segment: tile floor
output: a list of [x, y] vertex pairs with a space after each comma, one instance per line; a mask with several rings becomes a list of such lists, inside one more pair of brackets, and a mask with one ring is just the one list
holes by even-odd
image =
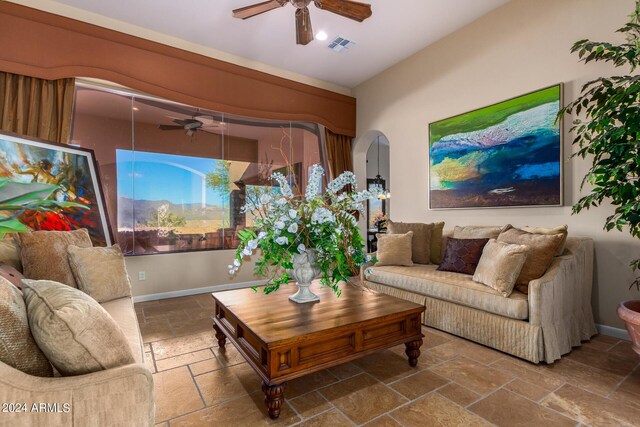
[[286, 400], [280, 419], [272, 422], [266, 415], [258, 378], [230, 343], [225, 351], [218, 348], [211, 326], [212, 301], [209, 294], [136, 304], [148, 364], [154, 375], [156, 394], [156, 422], [162, 427], [294, 425], [307, 427], [364, 425], [369, 426], [474, 426], [488, 425], [511, 426], [625, 426], [640, 425], [640, 359], [632, 351], [629, 343], [605, 336], [597, 336], [553, 365], [536, 365], [439, 331], [424, 327], [425, 340], [417, 369], [408, 366], [403, 346], [388, 350], [290, 382], [286, 391]]

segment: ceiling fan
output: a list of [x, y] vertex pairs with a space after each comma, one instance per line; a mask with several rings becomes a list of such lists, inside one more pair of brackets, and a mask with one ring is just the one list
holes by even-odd
[[[296, 9], [295, 15], [296, 23], [296, 34], [297, 44], [305, 45], [312, 41], [314, 37], [308, 7], [312, 0], [271, 0], [233, 10], [233, 16], [244, 20], [283, 6], [290, 2]], [[313, 0], [314, 5], [319, 9], [328, 11], [359, 22], [363, 21], [372, 15], [371, 5], [351, 0]]]
[[212, 128], [216, 128], [220, 126], [211, 116], [197, 115], [188, 119], [184, 119], [168, 116], [176, 125], [165, 125], [161, 124], [157, 126], [159, 129], [164, 131], [179, 130], [184, 130], [187, 136], [191, 136], [198, 131], [207, 131]]

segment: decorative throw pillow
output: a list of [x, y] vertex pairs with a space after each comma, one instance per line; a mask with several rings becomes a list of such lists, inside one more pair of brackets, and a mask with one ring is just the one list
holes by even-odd
[[15, 286], [19, 289], [21, 289], [21, 280], [25, 278], [20, 272], [10, 265], [0, 263], [0, 277], [4, 278]]
[[25, 303], [21, 291], [6, 280], [0, 277], [0, 361], [21, 371], [34, 376], [49, 377], [53, 376], [52, 366], [39, 348], [30, 331]]
[[474, 281], [484, 284], [500, 292], [504, 297], [508, 297], [513, 291], [517, 279], [526, 260], [528, 251], [528, 247], [524, 245], [509, 244], [490, 239], [484, 248], [473, 278]]
[[529, 247], [529, 252], [526, 261], [516, 282], [517, 285], [527, 285], [532, 280], [538, 279], [545, 273], [562, 243], [564, 237], [560, 234], [547, 235], [530, 233], [516, 228], [510, 228], [500, 234], [497, 241], [513, 244], [525, 245]]
[[40, 348], [57, 370], [64, 376], [84, 374], [135, 363], [130, 347], [123, 333], [108, 313], [93, 299], [81, 291], [60, 283], [47, 280], [38, 281], [25, 279], [23, 282], [24, 294], [31, 331]]
[[39, 280], [50, 280], [65, 284], [75, 288], [77, 287], [68, 259], [67, 248], [71, 244], [80, 247], [91, 247], [92, 243], [86, 228], [72, 231], [39, 231], [17, 234], [21, 249], [22, 260], [24, 275], [30, 279]]
[[557, 252], [556, 251], [556, 256], [560, 256], [564, 253], [566, 244], [566, 240], [568, 236], [568, 225], [563, 225], [553, 228], [533, 227], [527, 226], [523, 227], [523, 230], [530, 233], [537, 234], [550, 235], [559, 234], [563, 235], [563, 239], [561, 244]]
[[442, 262], [436, 270], [447, 271], [473, 275], [475, 271], [482, 254], [483, 249], [489, 239], [468, 239], [448, 238]]
[[436, 222], [428, 225], [432, 225], [431, 233], [430, 248], [430, 257], [431, 263], [436, 264], [440, 264], [442, 260], [443, 250], [442, 252], [443, 231], [445, 223], [443, 222]]
[[483, 238], [490, 239], [494, 239], [498, 237], [501, 232], [510, 227], [510, 224], [505, 226], [455, 226], [453, 234], [453, 238], [460, 239], [479, 239]]
[[20, 250], [19, 244], [14, 238], [8, 237], [10, 238], [5, 237], [4, 239], [0, 239], [0, 263], [7, 264], [11, 266], [17, 270], [21, 272], [23, 271], [22, 266]]
[[412, 262], [420, 264], [430, 264], [430, 242], [432, 230], [432, 224], [394, 222], [388, 219], [387, 224], [387, 232], [390, 234], [404, 234], [411, 231], [413, 233], [411, 249], [412, 253]]
[[412, 242], [413, 232], [410, 231], [404, 234], [377, 234], [378, 239], [376, 257], [377, 261], [375, 265], [380, 266], [396, 265], [405, 266], [412, 266]]
[[69, 262], [79, 289], [101, 303], [124, 297], [131, 297], [131, 287], [125, 264], [124, 257], [118, 244], [111, 247], [101, 247], [81, 248], [71, 244], [67, 249], [69, 257]]

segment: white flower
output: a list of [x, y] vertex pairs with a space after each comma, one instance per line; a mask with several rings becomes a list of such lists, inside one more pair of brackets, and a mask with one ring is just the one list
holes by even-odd
[[306, 248], [304, 244], [299, 244], [297, 248], [298, 252], [301, 254], [305, 252], [306, 250]]
[[281, 206], [287, 203], [287, 200], [284, 198], [279, 198], [276, 202], [276, 204]]
[[370, 262], [372, 259], [371, 255], [366, 255], [365, 260], [367, 261], [365, 262]]
[[316, 164], [312, 166], [312, 170], [308, 181], [305, 196], [307, 200], [311, 199], [317, 196], [321, 187], [322, 179], [323, 174], [324, 176], [324, 169], [320, 165]]
[[234, 268], [233, 265], [228, 265], [228, 269], [231, 270]]
[[284, 236], [283, 236], [276, 238], [275, 242], [280, 245], [285, 245], [289, 243], [288, 238]]
[[352, 171], [345, 171], [335, 179], [327, 185], [327, 190], [330, 194], [334, 194], [343, 189], [347, 185], [351, 185], [355, 187], [356, 183], [356, 178]]
[[298, 230], [298, 225], [297, 223], [293, 223], [288, 227], [287, 231], [291, 233], [296, 233]]
[[267, 233], [263, 231], [261, 231], [258, 235], [258, 240], [260, 240], [264, 239], [267, 235]]
[[245, 247], [242, 253], [244, 254], [242, 255], [250, 256], [252, 254], [252, 250], [248, 247], [249, 246]]
[[239, 267], [240, 265], [240, 261], [236, 259], [233, 262], [234, 266]]
[[235, 272], [235, 270], [231, 269], [229, 271], [229, 275], [233, 275]]
[[[279, 185], [282, 195], [287, 198], [292, 198], [293, 196], [290, 185], [287, 181], [286, 177], [282, 174], [278, 172], [273, 174], [271, 178], [276, 181]], [[281, 201], [280, 204], [282, 204]]]
[[274, 225], [277, 229], [281, 230], [285, 228], [285, 223], [282, 221], [277, 221]]
[[268, 194], [263, 194], [260, 199], [261, 204], [265, 205], [269, 203], [271, 200], [271, 196]]
[[256, 249], [258, 245], [258, 240], [256, 239], [252, 239], [254, 240], [250, 240], [247, 244], [247, 246], [250, 250], [254, 250]]
[[316, 209], [314, 213], [312, 214], [311, 221], [314, 225], [318, 223], [321, 224], [328, 222], [335, 222], [335, 217], [331, 211], [325, 208], [321, 207], [321, 208]]
[[290, 209], [288, 213], [290, 218], [293, 219], [295, 219], [298, 215], [296, 210], [294, 209]]

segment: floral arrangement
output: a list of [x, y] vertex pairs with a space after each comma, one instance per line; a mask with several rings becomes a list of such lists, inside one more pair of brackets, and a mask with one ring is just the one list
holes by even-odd
[[388, 219], [387, 215], [383, 213], [379, 212], [372, 217], [372, 221], [377, 227], [381, 227], [385, 225]]
[[[255, 198], [249, 198], [243, 209], [256, 217], [255, 229], [245, 229], [238, 232], [240, 241], [233, 264], [229, 266], [229, 274], [234, 275], [242, 265], [244, 258], [262, 249], [254, 271], [256, 275], [270, 279], [263, 292], [270, 293], [292, 280], [287, 271], [293, 268], [293, 255], [315, 250], [322, 285], [330, 287], [340, 296], [339, 282], [348, 281], [353, 272], [370, 260], [366, 252], [354, 211], [364, 212], [364, 202], [378, 196], [368, 191], [357, 191], [355, 174], [346, 171], [329, 183], [325, 192], [321, 193], [322, 180], [325, 170], [319, 165], [313, 165], [305, 194], [295, 195], [283, 174], [275, 173], [271, 177], [279, 186], [279, 194], [275, 192], [263, 193]], [[348, 184], [354, 191], [343, 191]]]

